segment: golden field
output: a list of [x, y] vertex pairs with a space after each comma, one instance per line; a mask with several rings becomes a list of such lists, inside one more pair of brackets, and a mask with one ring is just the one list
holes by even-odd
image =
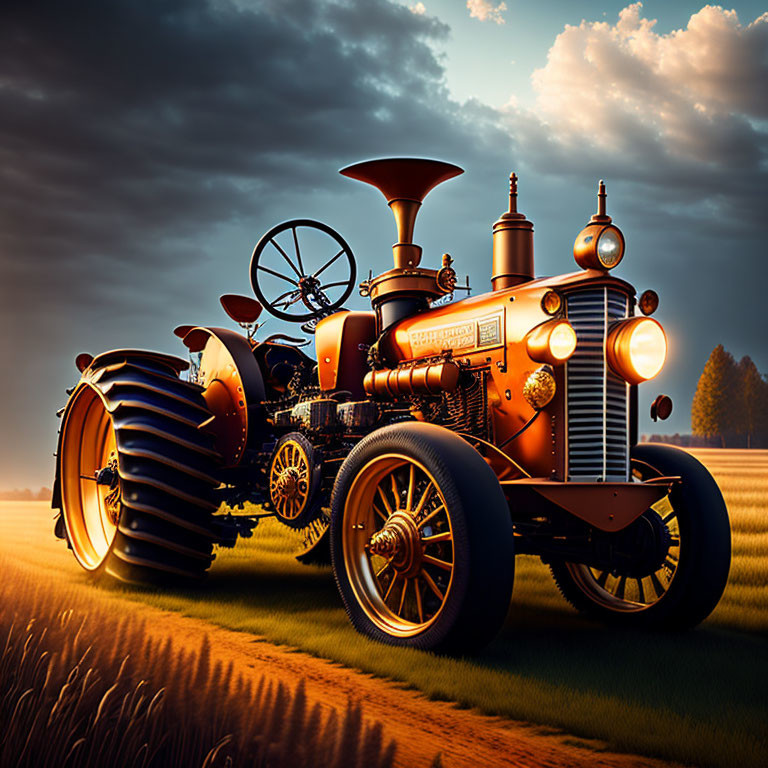
[[[600, 739], [611, 748], [692, 764], [718, 766], [768, 764], [768, 714], [763, 682], [768, 678], [768, 460], [768, 451], [707, 450], [691, 451], [712, 471], [725, 497], [732, 523], [733, 560], [728, 586], [717, 610], [698, 630], [678, 635], [610, 629], [583, 619], [560, 597], [546, 567], [534, 558], [519, 557], [512, 607], [503, 633], [481, 654], [470, 659], [445, 659], [426, 653], [377, 645], [358, 635], [349, 625], [328, 568], [300, 566], [291, 556], [298, 543], [296, 534], [268, 520], [259, 525], [252, 539], [241, 541], [234, 550], [221, 550], [203, 589], [166, 592], [106, 584], [97, 589], [135, 605], [137, 601], [253, 635], [416, 688], [434, 699], [448, 700], [489, 713], [545, 725], [589, 739]], [[92, 588], [63, 543], [51, 541], [52, 512], [39, 503], [0, 505], [0, 532], [6, 551], [20, 564], [35, 568], [39, 578]]]

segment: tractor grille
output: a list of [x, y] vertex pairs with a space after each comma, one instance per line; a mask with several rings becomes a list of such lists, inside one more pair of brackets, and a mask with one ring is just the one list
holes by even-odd
[[610, 325], [617, 320], [628, 316], [628, 298], [624, 293], [608, 287], [599, 287], [575, 292], [567, 295], [567, 315], [577, 335], [577, 347], [566, 366], [567, 395], [568, 453], [567, 478], [576, 481], [626, 481], [628, 477], [628, 420], [628, 384], [611, 370], [606, 361], [605, 352], [605, 339]]

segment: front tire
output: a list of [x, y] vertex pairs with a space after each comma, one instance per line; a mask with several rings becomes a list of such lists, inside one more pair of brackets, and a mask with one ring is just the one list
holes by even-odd
[[507, 615], [514, 577], [513, 531], [509, 511], [496, 477], [482, 457], [460, 437], [438, 426], [422, 423], [403, 423], [382, 428], [363, 439], [348, 456], [338, 474], [331, 502], [331, 558], [338, 587], [351, 621], [358, 631], [382, 643], [457, 654], [481, 648], [495, 635]]
[[603, 571], [579, 563], [555, 562], [550, 565], [553, 576], [563, 596], [580, 612], [613, 624], [669, 629], [685, 629], [699, 624], [714, 610], [725, 588], [730, 567], [731, 547], [730, 522], [721, 492], [707, 469], [695, 458], [683, 450], [666, 445], [640, 444], [632, 449], [632, 473], [640, 480], [656, 477], [681, 476], [681, 482], [672, 487], [670, 494], [652, 506], [645, 514], [652, 515], [666, 527], [670, 547], [662, 565], [647, 574], [625, 574], [620, 571]]
[[60, 505], [67, 539], [79, 564], [95, 576], [106, 573], [122, 581], [150, 583], [197, 580], [204, 576], [214, 557], [212, 550], [215, 539], [211, 518], [217, 507], [214, 491], [220, 457], [213, 448], [211, 436], [198, 428], [211, 417], [198, 386], [178, 379], [178, 368], [166, 356], [131, 352], [100, 356], [85, 371], [64, 412], [59, 452]]

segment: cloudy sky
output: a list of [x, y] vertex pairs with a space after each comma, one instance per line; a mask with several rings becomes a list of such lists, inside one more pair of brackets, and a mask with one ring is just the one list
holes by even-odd
[[146, 4], [125, 0], [4, 0], [0, 14], [0, 339], [5, 370], [0, 418], [0, 488], [50, 485], [58, 409], [76, 378], [75, 354], [125, 346], [184, 353], [170, 330], [179, 323], [225, 324], [216, 299], [223, 292], [250, 293], [247, 268], [254, 242], [274, 223], [294, 217], [319, 218], [339, 230], [353, 246], [361, 273], [390, 266], [394, 224], [378, 193], [336, 174], [347, 163], [376, 156], [427, 156], [458, 163], [468, 172], [430, 194], [415, 229], [429, 266], [447, 250], [478, 293], [489, 287], [492, 224], [505, 205], [506, 177], [513, 168], [520, 177], [520, 207], [536, 225], [536, 271], [543, 275], [573, 271], [572, 241], [593, 210], [598, 178], [608, 183], [609, 211], [628, 239], [627, 257], [617, 272], [641, 289], [652, 286], [662, 297], [658, 316], [670, 335], [671, 355], [664, 373], [641, 389], [641, 429], [648, 432], [647, 405], [660, 390], [671, 395], [677, 407], [665, 430], [689, 430], [691, 393], [709, 352], [719, 342], [768, 373], [768, 349], [762, 312], [767, 278], [768, 15], [764, 4], [744, 1], [725, 8], [694, 3], [456, 0], [157, 0]]

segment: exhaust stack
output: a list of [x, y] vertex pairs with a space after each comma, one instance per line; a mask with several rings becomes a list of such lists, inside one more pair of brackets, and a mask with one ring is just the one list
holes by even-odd
[[395, 217], [399, 241], [393, 245], [394, 269], [409, 269], [419, 266], [422, 248], [413, 244], [413, 235], [416, 216], [424, 198], [435, 186], [462, 173], [462, 169], [457, 166], [439, 161], [409, 158], [395, 158], [366, 161], [349, 166], [339, 171], [343, 175], [373, 185], [382, 192]]
[[509, 288], [532, 279], [534, 275], [533, 254], [533, 223], [527, 220], [525, 216], [517, 211], [517, 176], [513, 172], [510, 176], [509, 209], [493, 224], [493, 254], [491, 283], [493, 292]]
[[373, 185], [382, 192], [395, 217], [399, 241], [393, 245], [394, 268], [361, 283], [361, 294], [370, 296], [377, 318], [377, 333], [381, 333], [398, 321], [428, 308], [429, 302], [451, 292], [452, 288], [447, 287], [438, 280], [438, 270], [420, 267], [422, 248], [412, 243], [416, 216], [424, 198], [438, 184], [463, 173], [462, 168], [440, 161], [410, 158], [372, 160], [355, 164], [339, 171], [343, 175]]

